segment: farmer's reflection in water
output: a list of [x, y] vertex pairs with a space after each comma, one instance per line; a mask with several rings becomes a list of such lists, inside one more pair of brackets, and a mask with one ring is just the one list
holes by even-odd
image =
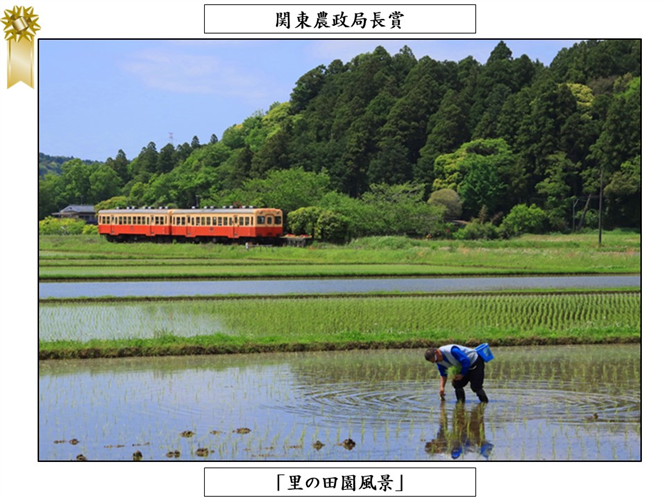
[[442, 402], [440, 408], [440, 427], [436, 437], [425, 445], [425, 452], [432, 454], [450, 454], [453, 460], [471, 453], [476, 453], [485, 459], [489, 458], [493, 445], [485, 439], [484, 411], [487, 405], [483, 403], [478, 404], [469, 411], [466, 411], [465, 405], [459, 402], [455, 405], [452, 416], [452, 426], [449, 430], [448, 418], [444, 402]]

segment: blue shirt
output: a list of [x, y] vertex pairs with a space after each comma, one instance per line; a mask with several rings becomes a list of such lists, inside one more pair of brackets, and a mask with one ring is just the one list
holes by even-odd
[[473, 349], [467, 347], [455, 345], [446, 345], [439, 348], [439, 350], [443, 357], [442, 361], [437, 362], [437, 367], [441, 376], [443, 377], [447, 377], [448, 368], [455, 366], [459, 366], [461, 369], [461, 375], [466, 375], [472, 365], [478, 358], [478, 353]]

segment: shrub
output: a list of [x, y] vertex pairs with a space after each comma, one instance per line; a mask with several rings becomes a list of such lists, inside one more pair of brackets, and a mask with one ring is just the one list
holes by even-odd
[[287, 218], [289, 231], [294, 234], [302, 234], [313, 235], [315, 231], [315, 227], [318, 220], [323, 211], [324, 210], [318, 207], [308, 206], [310, 207], [303, 207], [288, 213]]
[[428, 204], [432, 206], [444, 207], [444, 218], [447, 220], [451, 220], [460, 218], [462, 214], [462, 203], [459, 195], [453, 189], [440, 189], [433, 192], [428, 200]]
[[[39, 222], [39, 235], [63, 235], [82, 234], [86, 225], [85, 221], [76, 219], [46, 217], [45, 219]], [[96, 232], [96, 226], [91, 226], [94, 227]]]
[[499, 236], [499, 232], [498, 228], [490, 223], [476, 221], [472, 221], [454, 234], [456, 239], [471, 240], [486, 240], [497, 239]]
[[338, 243], [342, 243], [348, 240], [349, 234], [349, 218], [332, 211], [325, 210], [321, 212], [316, 224], [314, 234], [315, 238], [324, 241]]
[[501, 233], [507, 237], [517, 236], [524, 233], [533, 233], [537, 234], [544, 231], [548, 219], [547, 214], [540, 208], [535, 205], [528, 206], [525, 204], [520, 204], [513, 207], [510, 213], [504, 219], [500, 227]]

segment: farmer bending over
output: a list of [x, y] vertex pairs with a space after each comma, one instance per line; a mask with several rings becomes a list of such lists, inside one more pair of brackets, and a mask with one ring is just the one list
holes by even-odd
[[432, 363], [436, 363], [440, 374], [440, 398], [444, 401], [444, 394], [448, 371], [460, 371], [453, 376], [452, 384], [455, 390], [456, 397], [458, 402], [465, 402], [465, 393], [464, 388], [470, 381], [471, 388], [477, 395], [481, 402], [488, 402], [488, 398], [483, 388], [485, 362], [475, 350], [464, 346], [454, 345], [446, 345], [439, 348], [430, 348], [425, 351], [425, 359]]

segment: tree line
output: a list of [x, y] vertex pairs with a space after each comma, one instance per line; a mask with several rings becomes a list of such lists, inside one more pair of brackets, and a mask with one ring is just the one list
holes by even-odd
[[335, 232], [345, 227], [346, 236], [395, 233], [444, 235], [455, 229], [454, 219], [474, 222], [468, 233], [479, 231], [482, 237], [508, 236], [525, 231], [569, 231], [596, 224], [599, 195], [603, 196], [603, 220], [606, 227], [640, 227], [641, 191], [641, 49], [640, 40], [591, 40], [561, 50], [548, 67], [524, 55], [515, 58], [505, 42], [499, 42], [484, 65], [469, 57], [458, 62], [437, 61], [427, 56], [417, 59], [407, 46], [392, 56], [381, 46], [346, 63], [339, 60], [311, 69], [297, 80], [288, 102], [275, 103], [265, 112], [260, 110], [202, 145], [196, 135], [191, 142], [158, 148], [152, 141], [131, 161], [122, 151], [105, 162], [89, 163], [74, 159], [63, 163], [59, 172], [46, 172], [39, 180], [39, 211], [40, 219], [70, 203], [101, 203], [141, 206], [270, 205], [291, 212], [314, 206], [309, 212], [336, 218]]

